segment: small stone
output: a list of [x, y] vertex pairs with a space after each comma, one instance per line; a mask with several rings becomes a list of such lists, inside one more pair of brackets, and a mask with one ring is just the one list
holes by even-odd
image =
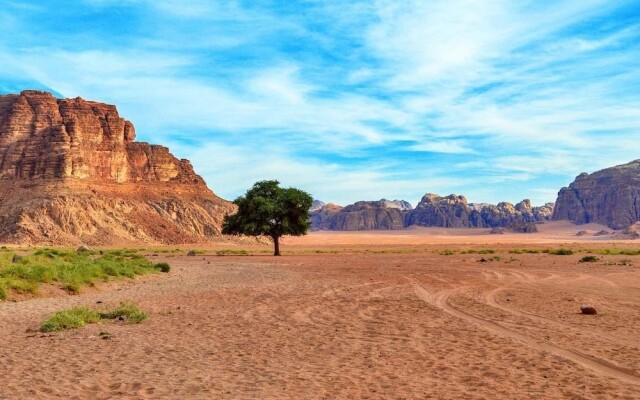
[[92, 252], [94, 250], [90, 248], [91, 247], [84, 245], [80, 245], [82, 246], [78, 247], [77, 252], [78, 253]]
[[581, 309], [582, 314], [590, 315], [594, 315], [598, 313], [597, 312], [595, 308], [593, 306], [589, 305], [581, 305], [580, 309]]

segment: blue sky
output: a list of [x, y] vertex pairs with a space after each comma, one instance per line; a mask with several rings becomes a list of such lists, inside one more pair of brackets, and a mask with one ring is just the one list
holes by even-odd
[[22, 1], [0, 0], [0, 94], [31, 88], [48, 89], [63, 97], [77, 97], [116, 104], [122, 116], [134, 122], [139, 140], [167, 145], [178, 157], [189, 158], [216, 194], [232, 200], [260, 179], [278, 179], [286, 186], [301, 187], [319, 199], [345, 205], [360, 200], [403, 198], [415, 205], [424, 193], [463, 194], [475, 202], [517, 201], [529, 197], [535, 205], [554, 200], [557, 192], [577, 175], [640, 158], [640, 3], [636, 0], [515, 1], [511, 0], [358, 1], [318, 0], [283, 1], [131, 0]]

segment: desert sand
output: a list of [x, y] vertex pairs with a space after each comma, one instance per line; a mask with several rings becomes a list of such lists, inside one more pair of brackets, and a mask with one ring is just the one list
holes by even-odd
[[[46, 290], [47, 297], [0, 303], [0, 399], [51, 398], [105, 399], [115, 398], [212, 399], [332, 399], [341, 398], [396, 399], [451, 398], [474, 399], [637, 399], [640, 388], [640, 256], [604, 255], [596, 263], [579, 263], [584, 253], [562, 256], [546, 254], [513, 254], [508, 250], [556, 248], [587, 249], [619, 248], [640, 249], [638, 241], [610, 242], [593, 236], [575, 237], [576, 231], [602, 228], [558, 223], [542, 225], [540, 234], [487, 235], [486, 230], [417, 229], [388, 233], [315, 233], [299, 238], [286, 238], [283, 243], [284, 256], [217, 256], [214, 251], [232, 246], [228, 243], [210, 246], [205, 254], [194, 257], [148, 252], [150, 258], [171, 263], [171, 273], [144, 277], [131, 281], [112, 282], [73, 297]], [[77, 305], [114, 305], [123, 300], [134, 302], [152, 315], [140, 325], [99, 324], [60, 333], [45, 334], [33, 331], [48, 314]], [[598, 315], [581, 315], [580, 304], [595, 305]], [[492, 249], [495, 254], [459, 254], [468, 249]], [[269, 250], [269, 244], [237, 245], [237, 248]], [[100, 332], [110, 333], [111, 339], [101, 339]], [[456, 254], [439, 254], [446, 249]]]

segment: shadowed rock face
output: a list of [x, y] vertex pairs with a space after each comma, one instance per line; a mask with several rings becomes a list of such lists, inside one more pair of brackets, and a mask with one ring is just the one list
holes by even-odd
[[559, 192], [553, 217], [554, 220], [570, 220], [578, 224], [594, 222], [606, 225], [615, 229], [624, 229], [640, 220], [640, 160], [636, 160], [629, 163], [609, 168], [589, 174], [582, 173], [567, 187], [562, 188]]
[[63, 244], [81, 242], [100, 244], [115, 243], [120, 240], [169, 243], [195, 241], [218, 235], [223, 214], [233, 209], [232, 205], [214, 195], [206, 186], [202, 178], [195, 173], [189, 161], [176, 159], [166, 147], [134, 141], [136, 131], [130, 122], [120, 117], [115, 106], [80, 99], [57, 99], [47, 92], [25, 91], [20, 94], [0, 96], [0, 184], [3, 188], [0, 198], [0, 241]]

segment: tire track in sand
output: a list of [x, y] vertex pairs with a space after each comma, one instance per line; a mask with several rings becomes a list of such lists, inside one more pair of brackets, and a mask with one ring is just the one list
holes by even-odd
[[551, 344], [537, 341], [533, 338], [515, 331], [510, 330], [491, 320], [472, 315], [465, 312], [454, 307], [450, 304], [450, 299], [453, 294], [461, 291], [461, 289], [446, 289], [434, 294], [431, 293], [425, 288], [412, 279], [411, 281], [416, 295], [422, 300], [453, 316], [478, 326], [497, 335], [510, 339], [516, 340], [534, 349], [541, 351], [550, 353], [574, 362], [597, 373], [618, 379], [631, 384], [640, 385], [640, 375], [637, 371], [621, 367], [609, 361], [589, 356], [576, 351], [561, 347]]

